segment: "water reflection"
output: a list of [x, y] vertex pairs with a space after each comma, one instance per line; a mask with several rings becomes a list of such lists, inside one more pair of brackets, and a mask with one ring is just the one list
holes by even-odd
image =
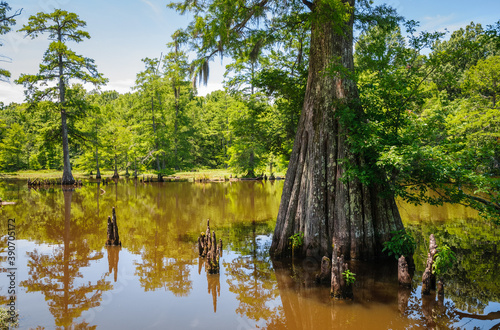
[[118, 276], [118, 269], [119, 255], [121, 248], [121, 246], [106, 246], [108, 261], [109, 270], [107, 275], [113, 274], [114, 280], [114, 282], [117, 282]]
[[[25, 251], [26, 277], [19, 277], [25, 300], [35, 299], [34, 293], [42, 294], [46, 300], [43, 306], [30, 305], [30, 309], [49, 309], [51, 317], [39, 319], [49, 329], [52, 323], [59, 328], [111, 328], [123, 319], [122, 328], [192, 328], [217, 329], [321, 329], [325, 328], [372, 329], [450, 328], [497, 327], [500, 304], [500, 279], [499, 228], [451, 208], [432, 210], [402, 206], [403, 212], [411, 212], [405, 219], [405, 225], [417, 240], [416, 265], [412, 288], [407, 291], [398, 287], [396, 261], [371, 263], [350, 261], [349, 267], [356, 275], [353, 302], [330, 301], [328, 285], [320, 287], [314, 283], [315, 274], [320, 271], [319, 260], [273, 262], [269, 257], [268, 252], [281, 194], [282, 181], [275, 184], [256, 182], [221, 183], [154, 183], [142, 184], [134, 180], [120, 180], [105, 186], [94, 182], [74, 191], [62, 191], [56, 188], [34, 191], [14, 182], [0, 183], [2, 199], [17, 202], [0, 209], [0, 218], [16, 218], [18, 239], [37, 247]], [[433, 232], [439, 245], [448, 244], [455, 253], [458, 261], [446, 278], [445, 296], [421, 296], [419, 287], [427, 253], [428, 237]], [[220, 275], [205, 275], [203, 259], [198, 258], [196, 239], [209, 217], [212, 228], [225, 243]], [[115, 206], [123, 247], [105, 247], [107, 218]], [[144, 316], [134, 324], [131, 315], [139, 314]], [[5, 249], [0, 249], [0, 262], [4, 265]], [[432, 221], [427, 220], [427, 212], [436, 213]], [[6, 222], [1, 221], [0, 230], [6, 232]], [[96, 317], [84, 319], [87, 314]], [[97, 313], [105, 308], [106, 313]]]
[[276, 282], [276, 278], [268, 252], [271, 242], [270, 237], [258, 234], [267, 234], [270, 228], [265, 224], [257, 224], [254, 220], [251, 225], [243, 224], [233, 227], [230, 231], [238, 236], [232, 245], [233, 251], [238, 252], [237, 256], [228, 262], [224, 262], [225, 273], [229, 287], [229, 291], [235, 294], [239, 302], [239, 306], [236, 310], [237, 313], [257, 322], [260, 327], [273, 322], [276, 316], [281, 314], [277, 301], [279, 297], [279, 292]]
[[220, 274], [207, 274], [208, 294], [211, 294], [212, 296], [214, 313], [218, 312], [217, 311], [217, 297], [220, 297]]
[[26, 292], [40, 292], [44, 295], [57, 327], [66, 329], [73, 328], [89, 328], [89, 324], [84, 321], [78, 324], [73, 324], [73, 320], [77, 318], [85, 311], [100, 305], [102, 292], [111, 289], [110, 282], [102, 278], [95, 283], [80, 283], [77, 279], [83, 277], [80, 268], [89, 266], [91, 262], [103, 258], [102, 252], [92, 251], [86, 241], [72, 240], [71, 229], [71, 206], [73, 190], [64, 190], [64, 223], [59, 226], [54, 226], [52, 233], [55, 237], [62, 238], [62, 243], [54, 248], [51, 254], [42, 253], [36, 250], [27, 253], [29, 258], [28, 264], [29, 272], [29, 278], [21, 282], [21, 286], [26, 288]]

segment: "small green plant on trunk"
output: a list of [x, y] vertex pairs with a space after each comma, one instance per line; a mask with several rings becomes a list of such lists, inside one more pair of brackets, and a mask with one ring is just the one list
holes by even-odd
[[356, 274], [351, 272], [349, 269], [346, 269], [342, 274], [347, 285], [353, 285], [356, 280], [355, 275], [356, 277]]
[[304, 234], [303, 232], [297, 232], [289, 237], [289, 240], [291, 244], [292, 254], [292, 259], [293, 259], [295, 251], [301, 248], [303, 244], [303, 240]]

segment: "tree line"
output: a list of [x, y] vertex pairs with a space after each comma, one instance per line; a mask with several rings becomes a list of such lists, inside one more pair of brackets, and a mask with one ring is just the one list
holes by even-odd
[[[243, 26], [235, 25], [227, 34], [227, 40], [205, 40], [197, 45], [195, 36], [218, 35], [220, 26], [211, 25], [196, 15], [189, 27], [174, 34], [167, 54], [154, 58], [143, 58], [144, 70], [137, 74], [133, 91], [125, 94], [101, 90], [107, 81], [97, 70], [93, 60], [72, 52], [68, 46], [90, 37], [83, 29], [86, 25], [77, 15], [60, 10], [35, 15], [19, 30], [34, 38], [46, 33], [50, 43], [41, 63], [40, 72], [24, 74], [15, 81], [26, 86], [26, 103], [0, 104], [0, 170], [5, 172], [29, 169], [72, 169], [98, 173], [99, 169], [166, 175], [179, 171], [206, 168], [229, 168], [240, 175], [253, 176], [287, 169], [304, 105], [311, 53], [319, 51], [311, 46], [311, 20], [304, 17], [304, 10], [291, 8], [263, 34], [263, 28], [245, 36]], [[346, 70], [340, 60], [327, 63], [328, 74], [354, 81], [359, 93], [354, 102], [340, 106], [333, 116], [345, 130], [342, 134], [351, 151], [335, 161], [343, 163], [342, 176], [345, 180], [354, 179], [362, 184], [387, 183], [387, 190], [412, 202], [463, 203], [478, 208], [487, 216], [497, 217], [500, 212], [499, 199], [500, 150], [499, 137], [500, 53], [499, 24], [485, 27], [474, 22], [448, 36], [443, 33], [417, 32], [418, 23], [400, 17], [385, 6], [386, 11], [357, 12], [359, 35], [354, 39], [353, 70]], [[222, 52], [222, 43], [233, 60], [227, 67], [224, 91], [216, 91], [206, 96], [197, 96], [196, 84], [208, 80], [211, 55]], [[5, 4], [0, 11], [2, 26], [14, 25], [14, 16], [8, 14], [10, 8]], [[197, 50], [199, 54], [212, 53], [189, 60], [188, 50]], [[349, 161], [350, 153], [363, 155], [361, 160]], [[342, 21], [350, 14], [347, 10], [336, 19]], [[195, 10], [178, 4], [178, 11]], [[82, 83], [92, 83], [96, 88], [86, 89]], [[258, 15], [257, 8], [248, 8], [252, 15]], [[369, 19], [374, 12], [379, 16], [377, 20]]]

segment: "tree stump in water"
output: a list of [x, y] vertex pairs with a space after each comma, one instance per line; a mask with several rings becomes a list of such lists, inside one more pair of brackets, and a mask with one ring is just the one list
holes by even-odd
[[222, 240], [220, 240], [218, 245], [215, 232], [216, 231], [210, 232], [209, 220], [207, 220], [207, 229], [205, 233], [202, 232], [198, 240], [198, 249], [200, 257], [206, 257], [206, 271], [210, 274], [218, 274], [220, 269], [219, 260], [222, 255]]
[[121, 242], [119, 238], [116, 216], [115, 208], [113, 206], [112, 213], [112, 217], [108, 217], [108, 223], [107, 238], [106, 245], [108, 246], [112, 245], [113, 246], [121, 246]]
[[337, 257], [337, 252], [335, 247], [332, 254], [331, 280], [331, 296], [335, 298], [341, 299], [345, 299], [352, 298], [353, 294], [351, 284], [346, 283], [343, 273], [348, 269], [347, 263], [344, 262], [344, 256]]
[[398, 280], [400, 285], [404, 287], [410, 288], [412, 283], [412, 279], [409, 273], [408, 266], [408, 265], [404, 256], [402, 254], [398, 261]]
[[435, 239], [433, 234], [430, 235], [429, 251], [425, 270], [422, 277], [422, 294], [429, 295], [432, 288], [435, 288], [435, 277], [432, 272], [432, 268], [434, 260], [434, 257], [437, 252], [437, 247]]
[[331, 280], [331, 262], [329, 258], [325, 256], [324, 255], [321, 261], [321, 273], [316, 275], [316, 282], [319, 283], [328, 283], [329, 280]]

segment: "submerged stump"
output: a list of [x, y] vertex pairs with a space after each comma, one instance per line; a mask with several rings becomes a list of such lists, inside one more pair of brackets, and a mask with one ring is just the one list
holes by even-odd
[[221, 238], [218, 243], [217, 241], [215, 231], [211, 233], [210, 229], [209, 220], [207, 220], [207, 228], [205, 233], [202, 232], [198, 239], [198, 249], [200, 257], [206, 257], [206, 271], [210, 274], [218, 274], [220, 269], [219, 260], [222, 255], [222, 242]]
[[434, 260], [434, 257], [437, 252], [437, 245], [433, 234], [431, 234], [430, 237], [429, 247], [429, 251], [425, 270], [422, 277], [422, 294], [426, 295], [430, 294], [431, 289], [435, 288], [435, 277], [432, 272], [432, 268]]
[[119, 236], [117, 223], [116, 216], [115, 208], [113, 206], [112, 213], [112, 217], [108, 215], [108, 222], [107, 237], [106, 246], [121, 246], [121, 242]]
[[324, 255], [321, 261], [321, 273], [316, 275], [316, 282], [319, 283], [328, 283], [331, 279], [331, 262], [329, 258], [325, 256]]
[[405, 288], [410, 288], [412, 283], [412, 279], [409, 272], [408, 263], [407, 264], [406, 259], [402, 254], [401, 256], [398, 260], [398, 279], [400, 286], [407, 287]]

